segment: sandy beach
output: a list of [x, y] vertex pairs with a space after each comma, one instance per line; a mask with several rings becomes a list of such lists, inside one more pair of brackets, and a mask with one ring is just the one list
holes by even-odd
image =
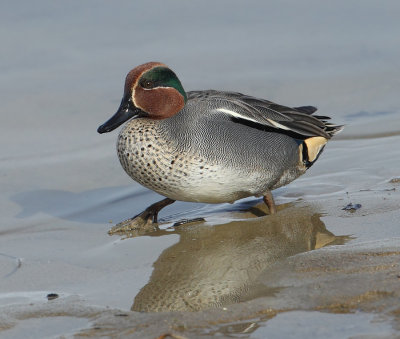
[[[176, 338], [313, 338], [399, 338], [400, 332], [400, 162], [399, 45], [397, 41], [399, 4], [390, 0], [383, 6], [373, 1], [324, 4], [313, 1], [263, 4], [232, 1], [186, 3], [156, 0], [155, 5], [100, 1], [57, 3], [42, 0], [34, 3], [5, 1], [0, 6], [0, 34], [4, 48], [1, 58], [1, 101], [0, 208], [0, 338], [68, 338], [105, 337], [156, 338], [167, 334]], [[214, 88], [239, 91], [290, 106], [315, 105], [336, 123], [347, 125], [342, 133], [330, 141], [319, 160], [303, 177], [273, 192], [279, 213], [269, 216], [261, 199], [249, 198], [230, 204], [213, 205], [177, 202], [161, 211], [158, 231], [135, 237], [106, 234], [113, 225], [138, 213], [163, 197], [133, 182], [120, 167], [115, 148], [118, 131], [100, 136], [95, 129], [115, 112], [122, 95], [124, 77], [132, 67], [150, 60], [163, 61], [176, 71], [186, 90]], [[205, 220], [174, 227], [176, 221], [203, 217]]]

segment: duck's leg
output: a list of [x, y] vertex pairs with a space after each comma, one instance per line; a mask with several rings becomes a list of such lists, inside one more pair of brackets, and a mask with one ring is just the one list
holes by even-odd
[[[147, 216], [148, 219], [152, 218], [152, 219], [153, 224], [158, 222], [158, 214], [160, 210], [169, 205], [175, 202], [176, 201], [169, 198], [166, 198], [162, 200], [153, 204], [147, 208], [146, 209], [145, 211], [138, 215], [139, 216]], [[134, 217], [135, 218], [138, 216]]]
[[264, 194], [263, 200], [268, 207], [269, 209], [270, 214], [275, 214], [276, 212], [276, 208], [274, 200], [271, 192], [268, 191], [265, 195]]
[[141, 213], [132, 218], [122, 222], [111, 228], [108, 232], [110, 235], [118, 233], [125, 233], [131, 231], [144, 231], [154, 229], [154, 224], [158, 223], [158, 214], [160, 210], [176, 201], [169, 198], [165, 198], [165, 199], [153, 204], [147, 208]]

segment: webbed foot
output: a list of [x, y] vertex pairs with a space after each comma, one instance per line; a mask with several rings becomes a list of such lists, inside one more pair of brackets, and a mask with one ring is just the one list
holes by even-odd
[[158, 223], [158, 214], [161, 209], [173, 203], [175, 200], [170, 199], [166, 198], [146, 208], [146, 210], [134, 217], [117, 224], [108, 231], [108, 235], [121, 234], [129, 234], [129, 236], [136, 236], [141, 235], [157, 230], [158, 228], [157, 221]]

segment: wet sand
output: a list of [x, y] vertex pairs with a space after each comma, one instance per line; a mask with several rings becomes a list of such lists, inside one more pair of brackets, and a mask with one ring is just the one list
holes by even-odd
[[[397, 2], [388, 3], [385, 9], [367, 0], [361, 9], [352, 3], [337, 2], [328, 15], [326, 7], [309, 2], [307, 11], [292, 6], [288, 9], [273, 4], [246, 9], [238, 1], [230, 4], [235, 21], [220, 22], [226, 8], [224, 1], [211, 10], [206, 2], [181, 8], [178, 1], [170, 1], [168, 10], [161, 5], [155, 9], [123, 2], [117, 13], [114, 5], [103, 2], [94, 11], [90, 4], [78, 5], [72, 2], [64, 7], [40, 0], [39, 5], [27, 5], [23, 13], [10, 1], [1, 22], [8, 33], [1, 33], [7, 52], [3, 55], [5, 68], [1, 83], [1, 113], [7, 123], [1, 126], [0, 140], [3, 145], [0, 172], [1, 191], [0, 258], [0, 334], [1, 338], [84, 337], [109, 337], [155, 338], [168, 333], [177, 337], [309, 338], [313, 336], [330, 338], [373, 337], [394, 338], [400, 336], [400, 164], [399, 71], [398, 46], [392, 33], [400, 27], [394, 14], [398, 8]], [[151, 59], [157, 59], [171, 65], [177, 72], [187, 90], [210, 87], [236, 90], [295, 106], [310, 104], [318, 106], [321, 114], [331, 115], [335, 123], [347, 124], [344, 132], [330, 142], [317, 162], [305, 175], [289, 185], [274, 191], [279, 213], [270, 217], [260, 199], [245, 199], [232, 204], [209, 205], [178, 202], [162, 211], [159, 231], [136, 237], [110, 236], [106, 233], [113, 225], [138, 213], [161, 197], [131, 181], [119, 165], [115, 150], [116, 133], [98, 136], [95, 129], [116, 110], [122, 93], [123, 79], [129, 68]], [[278, 13], [287, 9], [285, 25], [278, 20], [265, 21], [266, 10]], [[173, 227], [175, 221], [202, 217], [205, 221]], [[251, 55], [227, 44], [243, 40], [243, 48], [255, 50]], [[198, 36], [198, 45], [184, 52], [182, 45]], [[166, 26], [165, 10], [173, 12], [174, 26]], [[128, 34], [125, 26], [111, 23], [131, 21], [134, 37]], [[184, 32], [177, 22], [186, 21], [193, 18], [193, 25]], [[23, 36], [28, 54], [18, 53]], [[159, 26], [152, 26], [146, 20], [150, 13]], [[200, 13], [209, 20], [207, 27], [197, 18]], [[131, 37], [140, 49], [125, 44]], [[215, 53], [212, 57], [205, 47], [212, 47]], [[173, 38], [182, 31], [182, 42]], [[304, 44], [319, 47], [314, 49], [305, 48]], [[358, 16], [347, 17], [357, 9]], [[345, 210], [351, 204], [360, 208]], [[184, 11], [184, 20], [177, 9]], [[256, 43], [268, 39], [268, 44]]]

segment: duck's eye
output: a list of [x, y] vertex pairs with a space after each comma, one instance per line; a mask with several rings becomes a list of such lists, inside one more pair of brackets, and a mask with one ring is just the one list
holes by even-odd
[[142, 80], [141, 86], [146, 89], [150, 89], [154, 87], [154, 85], [152, 81], [148, 80], [144, 80], [143, 82]]

